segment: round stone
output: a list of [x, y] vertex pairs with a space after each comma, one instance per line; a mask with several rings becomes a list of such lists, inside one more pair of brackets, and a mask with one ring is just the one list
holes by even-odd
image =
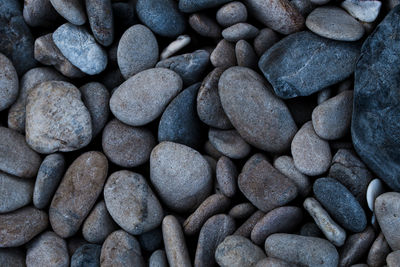
[[79, 267], [84, 266], [91, 267], [95, 267], [99, 266], [100, 262], [100, 258], [101, 248], [103, 248], [99, 245], [93, 244], [84, 244], [77, 249], [71, 257], [71, 263], [70, 267]]
[[219, 130], [210, 128], [208, 135], [210, 141], [213, 146], [220, 152], [224, 155], [230, 158], [235, 159], [240, 159], [245, 157], [249, 154], [251, 149], [250, 145], [245, 142], [236, 130]]
[[258, 56], [260, 56], [265, 53], [268, 49], [269, 48], [279, 40], [278, 34], [269, 28], [265, 28], [260, 30], [258, 35], [254, 38], [254, 44], [253, 42], [254, 49]]
[[374, 204], [377, 197], [382, 194], [385, 193], [385, 188], [384, 190], [383, 184], [380, 179], [376, 178], [369, 183], [367, 190], [366, 197], [368, 206], [371, 211], [375, 210], [374, 209]]
[[217, 68], [219, 67], [224, 68], [228, 68], [236, 65], [236, 63], [235, 46], [231, 43], [229, 42], [224, 39], [222, 39], [216, 46], [214, 50], [212, 52], [210, 56], [210, 60], [213, 66]]
[[33, 189], [33, 181], [27, 179], [23, 179], [0, 172], [0, 213], [10, 212], [27, 205], [32, 201]]
[[101, 45], [105, 46], [109, 46], [113, 42], [114, 34], [114, 23], [113, 12], [111, 2], [111, 0], [85, 0], [86, 11], [89, 19], [90, 27], [95, 38]]
[[400, 234], [398, 230], [400, 226], [400, 222], [398, 219], [400, 216], [400, 193], [394, 192], [388, 192], [383, 194], [376, 198], [374, 206], [376, 218], [381, 229], [384, 235], [386, 240], [393, 251], [400, 250]]
[[253, 69], [257, 69], [258, 58], [251, 44], [249, 43], [245, 40], [239, 40], [236, 44], [235, 48], [235, 52], [237, 60], [238, 66], [247, 67]]
[[73, 24], [78, 25], [82, 25], [86, 22], [86, 18], [85, 13], [82, 2], [79, 0], [50, 0], [51, 3], [55, 9], [60, 15]]
[[382, 232], [381, 232], [372, 244], [368, 254], [367, 261], [368, 266], [373, 267], [377, 267], [384, 266], [386, 258], [386, 257], [391, 251], [391, 249], [388, 244]]
[[238, 227], [234, 233], [234, 235], [238, 235], [250, 238], [252, 229], [253, 229], [256, 224], [265, 214], [265, 213], [259, 210], [257, 210], [239, 227]]
[[4, 55], [0, 53], [0, 111], [7, 108], [16, 101], [18, 94], [19, 90], [19, 86], [18, 75], [11, 61]]
[[259, 32], [257, 28], [250, 24], [241, 22], [236, 24], [235, 24], [227, 28], [222, 31], [222, 35], [227, 41], [232, 42], [236, 42], [243, 39], [251, 39], [258, 35]]
[[229, 211], [228, 215], [235, 219], [246, 219], [252, 215], [256, 210], [256, 208], [250, 203], [246, 202], [244, 203], [238, 204], [235, 206]]
[[236, 194], [237, 188], [236, 182], [237, 180], [238, 173], [236, 167], [232, 161], [227, 157], [223, 156], [219, 158], [219, 159], [216, 166], [216, 181], [218, 185], [220, 192], [228, 197], [232, 197]]
[[228, 27], [240, 22], [244, 22], [247, 20], [247, 16], [248, 16], [246, 7], [243, 3], [238, 1], [234, 1], [226, 4], [220, 8], [218, 10], [216, 14], [216, 18], [219, 24], [224, 27]]

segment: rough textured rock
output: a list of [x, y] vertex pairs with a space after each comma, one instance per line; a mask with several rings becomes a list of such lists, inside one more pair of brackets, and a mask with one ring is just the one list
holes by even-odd
[[104, 46], [109, 46], [113, 42], [114, 34], [114, 21], [111, 0], [85, 0], [86, 11], [89, 19], [90, 27], [95, 38], [98, 42]]
[[385, 238], [392, 250], [400, 250], [400, 234], [398, 230], [400, 223], [398, 219], [396, 219], [400, 217], [400, 193], [394, 192], [390, 192], [380, 195], [375, 201], [375, 212], [376, 218], [383, 233]]
[[17, 98], [19, 90], [19, 86], [18, 75], [14, 67], [12, 62], [4, 55], [0, 53], [0, 111], [1, 111], [7, 108], [15, 102]]
[[244, 158], [250, 153], [251, 149], [250, 145], [245, 142], [236, 130], [219, 130], [210, 128], [208, 134], [209, 139], [212, 145], [220, 152], [224, 155], [230, 158], [235, 159], [239, 159]]
[[382, 4], [380, 1], [373, 1], [367, 0], [369, 1], [350, 0], [346, 0], [341, 3], [341, 7], [343, 8], [351, 15], [355, 18], [363, 22], [374, 22], [379, 14]]
[[228, 214], [230, 216], [235, 219], [246, 219], [252, 215], [256, 210], [256, 208], [251, 203], [247, 202], [243, 203], [241, 203], [236, 205], [232, 207]]
[[51, 3], [57, 12], [63, 17], [71, 23], [77, 25], [81, 25], [85, 23], [86, 21], [86, 17], [83, 5], [81, 1], [79, 0], [50, 0]]
[[257, 69], [258, 58], [251, 44], [244, 40], [240, 40], [236, 43], [235, 48], [235, 52], [237, 60], [238, 66], [247, 67], [253, 69]]
[[183, 12], [187, 13], [191, 13], [205, 9], [207, 9], [215, 7], [226, 3], [231, 1], [233, 0], [179, 0], [179, 9]]
[[22, 179], [18, 177], [12, 176], [2, 172], [0, 172], [0, 213], [5, 213], [10, 212], [27, 205], [32, 201], [33, 189], [34, 186], [33, 181], [26, 179]]
[[90, 267], [95, 267], [99, 266], [100, 262], [100, 258], [101, 248], [103, 248], [99, 245], [93, 244], [84, 244], [77, 249], [71, 257], [71, 267], [81, 267], [85, 266]]
[[244, 22], [248, 19], [247, 18], [248, 15], [246, 7], [243, 3], [238, 1], [234, 1], [226, 4], [220, 8], [218, 10], [216, 14], [216, 18], [219, 24], [224, 27], [228, 27], [240, 22]]

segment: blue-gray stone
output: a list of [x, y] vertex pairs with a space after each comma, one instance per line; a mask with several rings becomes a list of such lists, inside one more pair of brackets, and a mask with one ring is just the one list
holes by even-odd
[[395, 191], [400, 191], [400, 77], [400, 5], [397, 5], [377, 27], [364, 43], [361, 52], [361, 57], [357, 64], [355, 72], [354, 89], [354, 105], [351, 131], [353, 143], [357, 153], [370, 169], [374, 171], [379, 177]]
[[305, 31], [289, 35], [274, 45], [264, 53], [259, 62], [259, 67], [269, 82], [270, 82], [278, 96], [286, 99], [301, 96], [307, 96], [319, 91], [327, 87], [342, 81], [353, 73], [360, 51], [358, 43], [343, 42], [331, 40], [318, 36], [310, 32]]
[[152, 230], [142, 234], [138, 236], [138, 240], [140, 244], [140, 246], [143, 250], [151, 252], [156, 250], [162, 247], [163, 243], [163, 239], [162, 234], [161, 227], [159, 227]]
[[197, 50], [197, 51], [168, 58], [157, 63], [156, 67], [168, 68], [174, 71], [180, 75], [185, 85], [190, 85], [200, 80], [204, 71], [209, 63], [210, 54], [205, 50]]
[[18, 0], [0, 0], [0, 52], [7, 56], [13, 63], [18, 75], [22, 75], [28, 70], [34, 67], [36, 64], [34, 57], [34, 41], [31, 33], [23, 18], [20, 5]]
[[367, 225], [367, 221], [365, 213], [358, 201], [356, 199], [346, 187], [336, 180], [332, 178], [318, 178], [313, 185], [313, 190], [316, 197], [337, 223], [338, 223], [346, 229], [353, 232], [360, 232], [364, 230]]
[[100, 263], [101, 245], [91, 244], [85, 244], [78, 248], [74, 253], [71, 258], [71, 267], [99, 267]]
[[114, 21], [111, 0], [85, 0], [86, 10], [92, 32], [97, 41], [104, 46], [109, 46], [113, 42], [114, 36]]
[[203, 140], [201, 133], [202, 124], [196, 112], [196, 102], [197, 92], [200, 86], [200, 83], [196, 83], [183, 91], [171, 101], [164, 112], [160, 120], [158, 131], [158, 138], [159, 142], [165, 141], [169, 141], [186, 145], [195, 148], [200, 146]]
[[191, 13], [210, 8], [216, 7], [221, 5], [233, 1], [231, 0], [179, 0], [179, 9], [183, 12], [187, 13]]
[[174, 37], [179, 35], [183, 33], [186, 27], [186, 23], [185, 19], [183, 15], [178, 9], [177, 4], [175, 0], [138, 0], [136, 6], [136, 11], [140, 20], [153, 31], [158, 34], [162, 36], [170, 37]]

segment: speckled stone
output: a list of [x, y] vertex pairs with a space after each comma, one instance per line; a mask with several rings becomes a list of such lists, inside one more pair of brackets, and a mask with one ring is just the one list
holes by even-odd
[[0, 251], [0, 266], [17, 267], [25, 266], [26, 262], [25, 260], [26, 258], [25, 253], [22, 249], [18, 248], [1, 248]]
[[228, 214], [230, 216], [235, 219], [246, 219], [252, 215], [256, 210], [256, 208], [251, 203], [247, 202], [243, 203], [241, 203], [236, 205], [232, 207]]
[[400, 226], [400, 221], [396, 218], [400, 218], [400, 193], [394, 192], [388, 192], [379, 196], [375, 201], [375, 212], [376, 218], [381, 229], [384, 235], [386, 240], [393, 251], [400, 249], [400, 234], [398, 230]]
[[139, 235], [155, 228], [160, 225], [163, 217], [163, 211], [160, 203], [142, 175], [129, 171], [122, 170], [124, 171], [117, 171], [110, 175], [104, 188], [104, 198], [107, 209], [114, 220], [119, 226], [129, 233], [135, 235]]
[[269, 28], [264, 28], [259, 31], [259, 33], [254, 39], [253, 45], [256, 52], [258, 56], [260, 56], [265, 53], [268, 49], [269, 48], [279, 40], [278, 34]]
[[24, 1], [23, 12], [23, 17], [25, 22], [30, 26], [35, 27], [39, 26], [46, 27], [56, 22], [59, 18], [58, 14], [51, 4], [50, 0], [28, 0]]
[[339, 266], [349, 266], [364, 260], [372, 243], [373, 243], [375, 237], [375, 233], [372, 227], [368, 226], [363, 232], [354, 234], [349, 236], [346, 241], [343, 247], [342, 246], [339, 262]]
[[230, 158], [235, 159], [240, 159], [245, 157], [249, 154], [251, 149], [250, 145], [245, 142], [236, 130], [221, 130], [210, 128], [208, 134], [209, 139], [212, 145], [220, 152], [224, 155]]
[[108, 163], [106, 158], [101, 152], [91, 151], [80, 155], [68, 168], [52, 200], [49, 211], [49, 217], [53, 230], [60, 236], [64, 238], [72, 236], [76, 233], [94, 205], [103, 188], [104, 183], [107, 175], [108, 167]]
[[367, 262], [368, 266], [373, 267], [379, 267], [384, 265], [387, 256], [391, 251], [391, 250], [382, 232], [381, 232], [372, 244], [370, 248], [368, 253]]
[[216, 150], [214, 146], [207, 140], [204, 145], [204, 147], [203, 147], [206, 154], [211, 157], [215, 160], [217, 160], [222, 156], [224, 156], [217, 150]]
[[86, 21], [86, 17], [83, 5], [81, 1], [79, 0], [50, 0], [51, 3], [57, 12], [63, 17], [71, 23], [77, 25], [83, 25]]
[[238, 235], [246, 237], [250, 239], [252, 230], [257, 223], [265, 214], [265, 213], [259, 210], [258, 210], [252, 214], [245, 222], [243, 222], [241, 226], [237, 228], [235, 232], [234, 231], [234, 235]]
[[96, 244], [85, 244], [78, 248], [71, 257], [71, 267], [95, 267], [99, 266], [100, 262], [100, 260], [101, 246]]
[[1, 111], [7, 108], [15, 102], [17, 98], [19, 91], [19, 86], [18, 75], [14, 67], [12, 62], [4, 55], [0, 53], [0, 111]]
[[237, 60], [238, 66], [247, 67], [253, 69], [257, 69], [258, 58], [253, 48], [250, 43], [249, 43], [245, 40], [240, 40], [236, 43], [235, 48], [235, 52]]
[[226, 68], [237, 65], [236, 64], [235, 46], [231, 43], [229, 42], [224, 39], [222, 39], [216, 46], [214, 50], [212, 52], [210, 56], [210, 60], [213, 66], [217, 68], [219, 67], [224, 68]]
[[12, 176], [2, 172], [0, 172], [0, 185], [1, 183], [0, 192], [0, 213], [10, 212], [27, 205], [32, 201], [33, 189], [33, 185], [34, 187], [33, 181], [26, 179], [22, 179], [18, 177]]
[[111, 0], [85, 0], [86, 10], [91, 30], [95, 38], [101, 45], [105, 46], [109, 46], [113, 42], [114, 34], [114, 25], [113, 12], [111, 2]]
[[221, 30], [220, 26], [216, 23], [214, 19], [211, 18], [205, 14], [201, 13], [195, 13], [191, 15], [190, 16], [188, 22], [192, 29], [195, 31], [201, 36], [212, 38], [220, 38], [221, 36]]
[[246, 7], [243, 3], [238, 1], [234, 1], [226, 4], [219, 8], [216, 14], [216, 18], [219, 24], [224, 27], [228, 27], [233, 25], [237, 23], [244, 22], [247, 20], [248, 13]]
[[191, 13], [205, 9], [213, 8], [231, 1], [233, 0], [179, 0], [179, 9], [183, 12], [187, 13]]
[[236, 24], [235, 24], [227, 28], [222, 31], [222, 35], [227, 41], [232, 42], [236, 42], [243, 39], [251, 39], [258, 35], [259, 32], [257, 28], [250, 24], [241, 22]]
[[219, 187], [220, 192], [226, 196], [228, 197], [232, 197], [236, 194], [237, 188], [237, 179], [238, 173], [235, 165], [228, 157], [224, 156], [223, 156], [218, 159], [218, 161], [216, 165], [216, 181]]

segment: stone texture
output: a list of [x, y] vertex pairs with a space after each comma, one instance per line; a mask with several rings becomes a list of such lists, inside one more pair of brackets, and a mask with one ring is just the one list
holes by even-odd
[[235, 219], [246, 219], [256, 211], [256, 208], [251, 203], [247, 202], [243, 203], [241, 203], [236, 205], [232, 207], [228, 214], [230, 216]]
[[258, 263], [254, 266], [257, 267], [293, 267], [293, 264], [287, 262], [283, 260], [271, 257], [267, 257], [257, 262]]
[[368, 252], [368, 250], [373, 242], [375, 237], [375, 233], [372, 227], [368, 226], [363, 232], [354, 234], [349, 236], [341, 250], [341, 253], [339, 261], [339, 266], [349, 266], [353, 264], [357, 263], [363, 260]]
[[257, 28], [250, 24], [241, 22], [236, 24], [235, 24], [227, 28], [222, 31], [222, 35], [227, 41], [232, 42], [236, 42], [243, 39], [251, 39], [258, 35], [259, 32]]
[[393, 251], [400, 249], [400, 234], [398, 230], [400, 226], [400, 221], [396, 218], [400, 218], [400, 193], [394, 192], [388, 192], [379, 196], [375, 201], [375, 212], [376, 218], [384, 236], [389, 245]]
[[215, 22], [216, 21], [205, 14], [201, 13], [195, 13], [191, 15], [190, 16], [188, 22], [192, 29], [201, 36], [212, 38], [220, 38], [221, 36], [221, 29], [219, 25]]
[[25, 260], [26, 258], [25, 253], [22, 249], [18, 248], [1, 248], [0, 251], [0, 265], [3, 266], [14, 267], [18, 267], [25, 266]]
[[0, 213], [10, 212], [27, 205], [32, 201], [33, 189], [34, 186], [33, 181], [9, 175], [5, 173], [0, 172], [0, 185], [1, 183], [0, 192]]
[[238, 66], [247, 67], [253, 69], [257, 69], [258, 58], [251, 44], [244, 40], [240, 40], [236, 43], [235, 48], [235, 52], [237, 60]]
[[95, 267], [99, 266], [100, 262], [101, 245], [91, 244], [86, 244], [81, 246], [74, 252], [74, 253], [71, 257], [71, 267]]
[[386, 261], [388, 267], [395, 267], [400, 265], [400, 251], [398, 250], [392, 252], [387, 256]]
[[387, 256], [391, 251], [391, 250], [382, 232], [381, 232], [372, 244], [370, 248], [368, 253], [367, 262], [368, 266], [373, 267], [379, 267], [384, 265]]
[[374, 179], [369, 183], [366, 194], [367, 203], [370, 210], [373, 211], [374, 209], [374, 204], [377, 197], [382, 194], [385, 193], [385, 188], [384, 190], [383, 183], [378, 179]]
[[233, 0], [179, 0], [179, 9], [183, 12], [187, 13], [191, 13], [205, 9], [213, 8], [231, 1]]
[[347, 12], [355, 18], [363, 22], [374, 22], [379, 14], [381, 7], [382, 3], [379, 1], [372, 1], [366, 0], [368, 1], [350, 0], [346, 0], [341, 3], [341, 7], [345, 9]]
[[223, 156], [219, 158], [219, 159], [216, 166], [216, 181], [219, 187], [221, 193], [228, 197], [232, 197], [236, 194], [237, 188], [237, 179], [238, 173], [235, 164], [227, 157]]
[[149, 259], [149, 267], [168, 267], [168, 264], [165, 252], [164, 250], [155, 250], [151, 255]]
[[51, 4], [50, 0], [28, 0], [24, 1], [23, 12], [23, 17], [25, 22], [30, 26], [35, 27], [39, 26], [46, 27], [56, 22], [59, 18], [58, 14]]
[[259, 33], [254, 39], [253, 45], [256, 52], [258, 56], [260, 56], [264, 54], [269, 48], [279, 40], [278, 34], [269, 28], [264, 28], [259, 31]]
[[0, 111], [1, 111], [7, 108], [15, 102], [17, 98], [19, 90], [19, 86], [18, 75], [14, 67], [12, 62], [4, 55], [0, 53]]
[[234, 159], [238, 159], [245, 158], [249, 154], [251, 149], [250, 145], [245, 142], [236, 130], [219, 130], [210, 128], [208, 134], [209, 139], [212, 145], [220, 152], [224, 155], [230, 158]]
[[95, 38], [101, 45], [105, 46], [109, 46], [113, 42], [114, 36], [114, 23], [113, 12], [111, 2], [111, 0], [85, 0], [85, 5], [90, 27]]
[[224, 68], [228, 68], [236, 65], [236, 61], [235, 48], [233, 44], [229, 42], [224, 39], [222, 39], [216, 46], [214, 50], [212, 52], [210, 56], [210, 60], [213, 66], [217, 68], [219, 67]]
[[51, 3], [57, 12], [63, 17], [71, 23], [77, 25], [83, 25], [86, 21], [86, 17], [83, 5], [81, 1], [79, 0], [50, 0]]
[[244, 22], [247, 20], [248, 15], [246, 7], [243, 3], [238, 1], [234, 1], [226, 4], [219, 8], [216, 14], [216, 18], [219, 24], [224, 27], [228, 27], [233, 25], [237, 23]]

